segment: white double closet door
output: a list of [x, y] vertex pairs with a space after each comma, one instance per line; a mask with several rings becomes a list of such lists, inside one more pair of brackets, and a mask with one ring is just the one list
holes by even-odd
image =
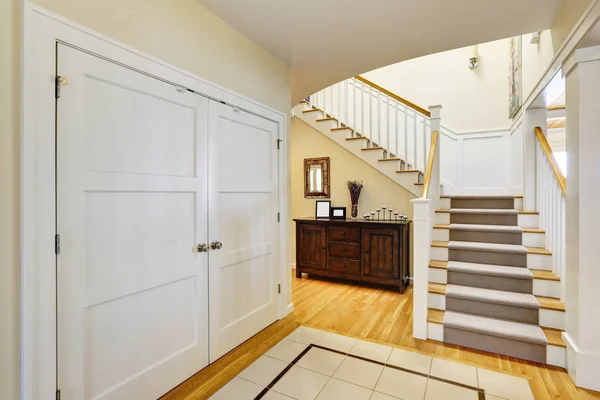
[[[61, 44], [57, 45], [57, 74], [69, 79], [57, 100], [56, 159], [57, 232], [60, 236], [60, 252], [57, 257], [57, 384], [64, 399], [156, 399], [278, 318], [276, 259], [278, 246], [277, 203], [277, 123], [221, 104], [99, 57]], [[198, 253], [197, 245], [222, 242], [222, 248]]]

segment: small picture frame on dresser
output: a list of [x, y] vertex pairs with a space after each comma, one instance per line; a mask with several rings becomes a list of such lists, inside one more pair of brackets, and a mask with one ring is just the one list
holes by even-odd
[[333, 219], [346, 219], [346, 207], [331, 207], [331, 211], [330, 218]]
[[316, 200], [315, 214], [315, 218], [320, 219], [326, 219], [330, 218], [331, 201], [327, 200], [318, 200], [317, 202]]

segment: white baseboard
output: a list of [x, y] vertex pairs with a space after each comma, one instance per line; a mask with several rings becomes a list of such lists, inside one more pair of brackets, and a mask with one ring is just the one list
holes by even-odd
[[287, 315], [291, 314], [294, 310], [294, 305], [295, 304], [291, 303], [286, 307], [286, 314], [287, 312], [286, 316]]
[[600, 369], [600, 354], [596, 353], [587, 353], [580, 350], [577, 345], [571, 337], [568, 332], [563, 332], [562, 337], [567, 346], [567, 370], [570, 376], [573, 380], [576, 386], [587, 389], [598, 391], [600, 391], [600, 380], [598, 380], [598, 372]]

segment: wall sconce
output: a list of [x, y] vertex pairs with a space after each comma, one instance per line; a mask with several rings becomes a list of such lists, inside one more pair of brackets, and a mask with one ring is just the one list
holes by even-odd
[[540, 32], [535, 32], [531, 34], [530, 44], [535, 44], [539, 43], [540, 39]]
[[472, 49], [472, 55], [469, 60], [469, 69], [473, 69], [472, 70], [478, 67], [479, 63], [478, 50], [478, 45], [474, 45]]

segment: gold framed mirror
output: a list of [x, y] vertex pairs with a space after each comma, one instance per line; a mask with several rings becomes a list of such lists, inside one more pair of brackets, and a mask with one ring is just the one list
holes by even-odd
[[321, 157], [319, 158], [314, 158], [304, 159], [304, 172], [305, 178], [304, 182], [305, 186], [305, 198], [330, 198], [330, 161], [329, 157]]

